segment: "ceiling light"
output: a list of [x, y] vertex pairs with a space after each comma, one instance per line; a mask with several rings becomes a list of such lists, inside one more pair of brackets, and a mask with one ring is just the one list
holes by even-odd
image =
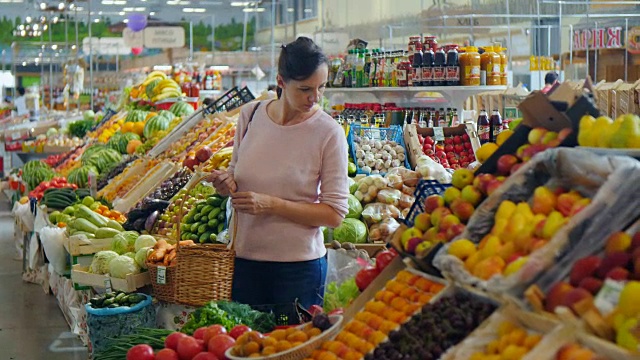
[[38, 30], [39, 26], [38, 24], [34, 24], [33, 27], [34, 30]]
[[76, 5], [72, 3], [69, 7], [70, 10], [74, 10], [76, 6]]
[[260, 8], [245, 8], [244, 7], [243, 12], [264, 12], [265, 10], [265, 8], [264, 8], [258, 7]]
[[100, 21], [100, 19], [95, 19], [94, 21], [95, 23], [99, 23]]
[[102, 0], [101, 4], [106, 5], [114, 5], [114, 1], [112, 0]]
[[58, 5], [58, 9], [61, 10], [63, 10], [65, 8], [65, 4], [64, 2], [60, 2]]
[[124, 13], [126, 12], [122, 11], [118, 13], [120, 16], [124, 16], [126, 14]]
[[294, 12], [294, 8], [287, 8], [287, 12]]
[[103, 13], [104, 12], [100, 11], [99, 10], [98, 15], [103, 15]]
[[22, 37], [23, 36], [24, 37], [26, 35], [26, 31], [24, 30], [23, 29], [20, 33]]
[[117, 0], [113, 1], [114, 5], [125, 5], [127, 2], [124, 0]]
[[156, 12], [150, 12], [149, 15], [152, 16], [156, 15]]
[[82, 7], [78, 6], [76, 9], [76, 11], [82, 11], [85, 9]]
[[234, 1], [232, 1], [230, 5], [236, 7], [242, 7], [247, 6], [251, 3], [250, 2]]
[[76, 49], [76, 45], [72, 45], [71, 49], [74, 50]]
[[53, 22], [54, 24], [58, 22], [59, 18], [57, 16], [53, 18]]
[[308, 8], [304, 9], [304, 12], [307, 13], [311, 13], [312, 11], [312, 9]]
[[47, 30], [48, 29], [48, 25], [45, 24], [43, 27], [43, 30]]
[[43, 1], [41, 4], [40, 2], [40, 8], [41, 10], [45, 10], [47, 6]]
[[27, 16], [25, 19], [27, 23], [31, 23], [32, 19], [30, 16]]
[[130, 21], [128, 19], [124, 19], [123, 21], [124, 23], [128, 23]]
[[183, 12], [190, 13], [202, 13], [206, 12], [206, 9], [204, 8], [183, 8]]
[[[22, 62], [22, 66], [26, 66], [28, 64], [26, 62]], [[24, 36], [24, 35], [23, 34], [23, 36]]]
[[57, 49], [57, 45], [55, 44], [51, 46], [52, 50], [56, 50]]
[[24, 30], [24, 24], [23, 26], [22, 24], [18, 26], [18, 30]]
[[146, 10], [146, 8], [144, 7], [137, 7], [133, 9], [135, 10], [133, 11], [141, 12]]

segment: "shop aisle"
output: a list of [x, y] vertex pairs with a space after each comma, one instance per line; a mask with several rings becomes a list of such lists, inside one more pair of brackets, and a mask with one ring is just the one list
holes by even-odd
[[9, 204], [4, 198], [0, 202], [0, 360], [63, 360], [87, 359], [87, 350], [76, 336], [72, 335], [55, 298], [51, 295], [45, 294], [41, 286], [22, 282], [21, 271], [22, 262], [14, 260], [13, 227], [13, 218], [10, 213]]

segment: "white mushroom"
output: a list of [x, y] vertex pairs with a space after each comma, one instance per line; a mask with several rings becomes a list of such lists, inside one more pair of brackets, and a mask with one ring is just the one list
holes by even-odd
[[387, 151], [388, 152], [392, 150], [392, 147], [389, 145], [387, 144], [383, 146], [383, 150]]

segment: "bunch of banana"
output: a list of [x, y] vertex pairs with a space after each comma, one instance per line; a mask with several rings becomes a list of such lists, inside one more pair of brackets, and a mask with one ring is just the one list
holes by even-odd
[[174, 80], [170, 79], [164, 79], [159, 82], [153, 89], [153, 96], [151, 99], [152, 102], [155, 102], [169, 98], [174, 98], [182, 96], [182, 91], [179, 85]]
[[213, 154], [203, 167], [203, 170], [208, 172], [213, 170], [220, 169], [225, 169], [227, 168], [232, 157], [233, 151], [233, 147], [228, 147], [220, 150]]
[[168, 78], [167, 77], [166, 74], [160, 71], [151, 71], [153, 72], [149, 73], [147, 77], [142, 84], [143, 88], [156, 79], [164, 80]]

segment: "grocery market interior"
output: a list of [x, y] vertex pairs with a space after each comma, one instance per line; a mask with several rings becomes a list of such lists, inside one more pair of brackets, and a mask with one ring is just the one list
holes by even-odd
[[481, 359], [640, 359], [640, 183], [640, 117], [640, 0], [260, 0], [256, 1], [206, 0], [0, 0], [0, 142], [0, 322], [0, 357], [10, 359], [242, 360]]

